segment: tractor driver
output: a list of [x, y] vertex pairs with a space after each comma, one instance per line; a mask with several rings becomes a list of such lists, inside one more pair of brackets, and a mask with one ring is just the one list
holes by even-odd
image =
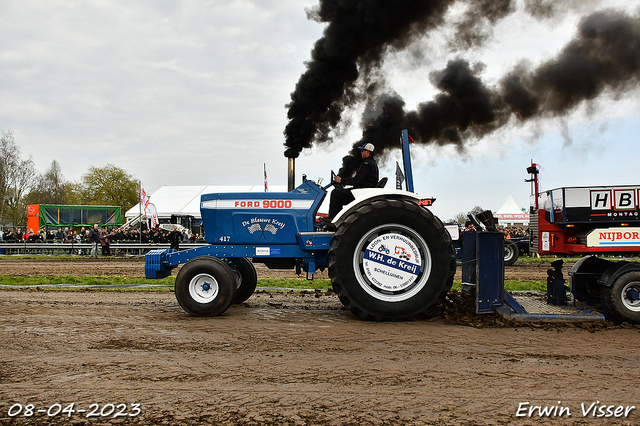
[[[351, 185], [352, 189], [365, 188], [372, 188], [377, 185], [379, 178], [379, 170], [375, 158], [373, 157], [374, 145], [369, 142], [357, 148], [361, 150], [362, 161], [354, 177], [346, 178], [342, 178], [339, 176], [335, 176], [335, 182], [344, 185]], [[355, 199], [350, 189], [336, 186], [331, 193], [330, 200], [329, 215], [325, 223], [329, 223], [340, 211], [344, 205], [348, 204]]]

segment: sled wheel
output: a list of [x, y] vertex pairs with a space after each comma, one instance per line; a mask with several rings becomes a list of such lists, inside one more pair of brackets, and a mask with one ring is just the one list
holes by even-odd
[[233, 271], [236, 276], [238, 284], [237, 285], [237, 292], [233, 302], [235, 304], [239, 304], [245, 302], [254, 293], [257, 283], [257, 274], [254, 266], [252, 262], [245, 258], [242, 258], [237, 262], [236, 267]]
[[519, 250], [516, 244], [512, 242], [505, 241], [504, 250], [504, 262], [505, 266], [510, 266], [514, 264], [517, 260], [519, 256]]
[[604, 294], [604, 299], [605, 307], [621, 320], [633, 323], [640, 323], [640, 271], [633, 271], [623, 274], [614, 281], [609, 291]]
[[396, 199], [382, 199], [369, 202], [348, 215], [340, 225], [332, 239], [328, 253], [329, 273], [334, 290], [339, 296], [342, 303], [356, 315], [368, 320], [406, 320], [430, 313], [434, 307], [443, 302], [452, 285], [455, 272], [455, 253], [450, 236], [439, 219], [428, 210], [411, 201]]
[[176, 299], [180, 305], [190, 316], [218, 316], [225, 312], [231, 304], [235, 297], [237, 292], [236, 276], [225, 262], [219, 259], [211, 257], [200, 257], [187, 262], [181, 269], [176, 277], [175, 286]]

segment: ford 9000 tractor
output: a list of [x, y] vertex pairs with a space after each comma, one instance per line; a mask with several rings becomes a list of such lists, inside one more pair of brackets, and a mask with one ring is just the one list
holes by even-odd
[[293, 189], [290, 169], [290, 190], [285, 193], [217, 193], [202, 195], [200, 206], [207, 245], [183, 251], [156, 250], [147, 254], [146, 274], [150, 279], [169, 275], [172, 268], [182, 265], [175, 282], [176, 297], [181, 307], [193, 316], [215, 316], [224, 313], [232, 303], [240, 303], [249, 298], [255, 289], [257, 278], [253, 263], [263, 263], [270, 268], [300, 269], [311, 275], [327, 267], [334, 290], [343, 304], [361, 318], [375, 320], [402, 320], [428, 314], [444, 300], [452, 285], [456, 266], [452, 239], [441, 221], [430, 212], [413, 191], [413, 185], [407, 131], [402, 134], [403, 159], [408, 190], [385, 189], [382, 181], [377, 188], [353, 189], [355, 200], [349, 204], [334, 218], [335, 232], [328, 232], [316, 218], [317, 211], [326, 195], [328, 189], [306, 179]]

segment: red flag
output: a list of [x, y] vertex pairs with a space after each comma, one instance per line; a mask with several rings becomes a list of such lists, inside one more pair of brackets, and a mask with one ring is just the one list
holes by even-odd
[[264, 192], [268, 192], [267, 174], [266, 167], [266, 163], [264, 163]]
[[149, 205], [150, 199], [149, 201], [149, 197], [146, 192], [142, 185], [140, 185], [140, 201], [143, 206], [145, 217], [147, 217], [147, 209]]
[[414, 143], [415, 142], [413, 138], [409, 135], [408, 134], [408, 138], [410, 143]]

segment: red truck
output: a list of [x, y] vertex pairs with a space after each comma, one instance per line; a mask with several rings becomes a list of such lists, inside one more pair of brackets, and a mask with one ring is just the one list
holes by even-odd
[[527, 170], [533, 177], [528, 181], [533, 183], [533, 189], [530, 217], [530, 229], [532, 236], [531, 252], [547, 255], [582, 255], [593, 254], [632, 255], [640, 254], [640, 185], [601, 186], [581, 187], [564, 187], [540, 192], [538, 188], [538, 166], [534, 163]]
[[[640, 253], [640, 185], [593, 186], [585, 187], [563, 187], [541, 192], [539, 188], [539, 166], [533, 162], [527, 170], [531, 178], [525, 181], [532, 183], [532, 199], [530, 211], [531, 252], [543, 255], [586, 255], [570, 269], [571, 289], [576, 299], [602, 305], [620, 319], [640, 323], [640, 263], [632, 262]], [[604, 255], [620, 255], [630, 259], [615, 262], [597, 257]]]

